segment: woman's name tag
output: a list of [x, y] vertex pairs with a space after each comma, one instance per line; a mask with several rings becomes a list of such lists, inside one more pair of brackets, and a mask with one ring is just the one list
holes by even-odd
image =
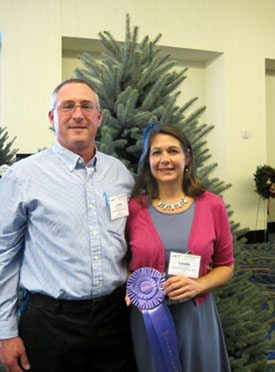
[[200, 266], [201, 256], [183, 253], [174, 252], [170, 252], [170, 257], [168, 271], [168, 275], [183, 275], [190, 278], [195, 278], [195, 279], [199, 277]]

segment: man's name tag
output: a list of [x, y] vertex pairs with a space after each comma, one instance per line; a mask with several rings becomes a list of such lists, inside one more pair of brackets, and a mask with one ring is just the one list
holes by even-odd
[[200, 267], [201, 256], [181, 253], [175, 252], [171, 252], [170, 254], [170, 258], [168, 270], [168, 275], [183, 275], [190, 278], [195, 278], [195, 279], [199, 277], [199, 273]]
[[118, 219], [116, 218], [124, 217], [129, 215], [128, 205], [128, 201], [126, 193], [122, 195], [114, 196], [109, 198], [110, 211], [111, 215], [111, 220]]

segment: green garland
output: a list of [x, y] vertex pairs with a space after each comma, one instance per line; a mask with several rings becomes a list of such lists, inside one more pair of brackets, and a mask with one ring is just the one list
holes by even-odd
[[265, 165], [263, 166], [257, 166], [256, 172], [254, 174], [254, 180], [256, 185], [256, 189], [255, 191], [264, 199], [268, 199], [271, 197], [275, 197], [274, 193], [271, 191], [273, 189], [271, 188], [272, 184], [275, 185], [275, 168], [274, 170], [271, 166]]

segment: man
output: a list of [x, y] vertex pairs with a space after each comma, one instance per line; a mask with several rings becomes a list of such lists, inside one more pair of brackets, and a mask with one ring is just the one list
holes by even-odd
[[[128, 323], [128, 315], [124, 301], [127, 268], [124, 260], [127, 248], [124, 236], [124, 230], [133, 180], [127, 169], [119, 160], [99, 152], [95, 147], [95, 136], [102, 119], [98, 98], [88, 83], [80, 79], [70, 79], [60, 84], [53, 92], [49, 119], [55, 130], [57, 139], [52, 148], [42, 151], [14, 164], [0, 181], [0, 354], [1, 360], [8, 372], [20, 372], [24, 369], [34, 372], [68, 372], [72, 371], [121, 372], [134, 371]], [[21, 316], [18, 334], [16, 311], [16, 290], [18, 282], [27, 292]]]

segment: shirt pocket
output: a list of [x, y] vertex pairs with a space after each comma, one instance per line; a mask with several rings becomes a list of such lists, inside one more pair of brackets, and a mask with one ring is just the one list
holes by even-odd
[[113, 190], [108, 192], [103, 192], [101, 198], [100, 202], [102, 210], [103, 215], [102, 222], [104, 230], [108, 233], [110, 233], [117, 236], [123, 236], [124, 238], [127, 216], [123, 216], [113, 219], [111, 217], [110, 202], [110, 198], [113, 197], [118, 196], [124, 194], [118, 190]]

